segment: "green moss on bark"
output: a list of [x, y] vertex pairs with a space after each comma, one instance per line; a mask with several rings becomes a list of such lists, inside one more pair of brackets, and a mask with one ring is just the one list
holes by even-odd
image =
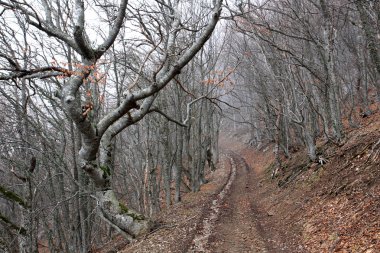
[[12, 191], [9, 190], [1, 186], [0, 187], [0, 193], [3, 198], [4, 196], [4, 198], [17, 203], [24, 207], [28, 207], [27, 203], [17, 194]]
[[145, 217], [143, 215], [135, 213], [135, 212], [129, 210], [124, 204], [120, 203], [119, 202], [119, 206], [121, 210], [122, 214], [124, 214], [133, 218], [133, 220], [142, 221], [140, 220], [145, 220]]
[[104, 179], [110, 176], [111, 176], [111, 171], [109, 167], [110, 166], [105, 165], [101, 165], [99, 168], [103, 171], [103, 177]]
[[120, 208], [122, 213], [128, 213], [129, 211], [129, 210], [124, 204], [120, 203], [119, 202], [119, 206]]

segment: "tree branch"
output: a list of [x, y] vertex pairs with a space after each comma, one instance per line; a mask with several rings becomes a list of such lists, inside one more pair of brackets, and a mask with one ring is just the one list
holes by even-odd
[[128, 0], [121, 0], [120, 6], [119, 9], [115, 23], [112, 28], [111, 30], [110, 28], [109, 34], [107, 38], [96, 50], [96, 55], [98, 59], [114, 42], [121, 28], [126, 13], [126, 9], [128, 4]]
[[[36, 78], [46, 78], [52, 76], [70, 76], [72, 75], [69, 70], [63, 68], [51, 66], [47, 66], [49, 67], [44, 67], [33, 69], [28, 70], [22, 69], [18, 69], [14, 70], [10, 69], [1, 69], [3, 70], [10, 71], [14, 72], [8, 75], [0, 75], [0, 80], [8, 80], [16, 78], [25, 78], [29, 79]], [[46, 72], [51, 72], [49, 73]]]
[[135, 100], [140, 100], [150, 96], [155, 93], [159, 91], [166, 86], [169, 81], [173, 79], [176, 75], [180, 73], [181, 69], [195, 56], [207, 41], [213, 32], [220, 17], [221, 12], [222, 8], [222, 4], [223, 0], [218, 0], [216, 4], [213, 9], [211, 20], [195, 43], [187, 50], [184, 53], [166, 72], [164, 67], [158, 75], [156, 83], [140, 91], [132, 93]]
[[183, 127], [187, 127], [187, 125], [176, 120], [172, 118], [157, 108], [153, 108], [148, 111], [148, 113], [150, 113], [155, 112], [160, 114], [166, 118], [167, 120], [172, 122], [178, 125]]

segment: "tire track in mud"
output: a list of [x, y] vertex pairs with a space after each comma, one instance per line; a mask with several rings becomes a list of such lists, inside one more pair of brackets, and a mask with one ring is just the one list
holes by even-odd
[[[221, 190], [212, 201], [210, 207], [206, 209], [206, 215], [201, 220], [201, 224], [199, 224], [200, 229], [198, 231], [195, 235], [192, 241], [191, 245], [188, 250], [183, 252], [208, 252], [207, 248], [208, 246], [209, 239], [213, 232], [215, 224], [220, 216], [220, 209], [222, 205], [225, 201], [226, 196], [228, 196], [232, 185], [236, 177], [236, 166], [234, 161], [232, 157], [228, 155], [229, 165], [230, 170], [228, 178], [224, 186]], [[227, 166], [224, 162], [222, 166]]]
[[206, 214], [201, 219], [198, 231], [194, 237], [190, 249], [183, 252], [219, 252], [240, 253], [244, 252], [261, 253], [284, 252], [277, 244], [275, 238], [278, 237], [262, 227], [261, 223], [265, 218], [256, 203], [255, 198], [255, 193], [258, 189], [257, 177], [254, 171], [250, 168], [242, 157], [232, 152], [228, 154], [230, 170], [230, 175], [225, 185], [212, 201], [211, 206], [205, 209]]
[[275, 252], [266, 233], [261, 226], [259, 213], [255, 205], [254, 194], [256, 190], [257, 184], [256, 176], [253, 170], [248, 166], [243, 158], [235, 153], [232, 153], [231, 156], [236, 164], [237, 174], [235, 181], [231, 189], [230, 195], [226, 199], [219, 219], [213, 234], [210, 238], [208, 252], [228, 252], [235, 253], [247, 252], [258, 253]]

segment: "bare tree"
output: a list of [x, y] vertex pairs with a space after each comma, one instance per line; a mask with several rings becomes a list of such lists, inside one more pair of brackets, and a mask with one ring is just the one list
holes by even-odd
[[[5, 55], [1, 57], [8, 61], [9, 69], [1, 76], [1, 80], [43, 78], [58, 76], [64, 77], [61, 88], [58, 92], [64, 112], [74, 123], [80, 134], [81, 142], [78, 157], [78, 167], [86, 172], [91, 179], [94, 185], [99, 214], [109, 223], [127, 236], [134, 237], [150, 230], [152, 224], [149, 219], [126, 207], [118, 201], [110, 183], [112, 172], [112, 144], [115, 137], [123, 130], [141, 120], [149, 111], [159, 91], [165, 87], [197, 53], [210, 37], [220, 17], [222, 1], [216, 1], [210, 9], [205, 8], [209, 18], [205, 18], [202, 13], [195, 22], [203, 22], [198, 30], [191, 30], [191, 24], [187, 24], [182, 20], [180, 10], [187, 4], [179, 1], [155, 1], [149, 4], [143, 2], [130, 5], [127, 0], [121, 0], [117, 9], [113, 3], [100, 4], [94, 3], [102, 11], [115, 11], [106, 22], [109, 26], [108, 33], [102, 33], [96, 38], [89, 34], [95, 32], [88, 28], [89, 22], [86, 16], [88, 8], [95, 8], [91, 4], [80, 0], [76, 0], [73, 4], [69, 1], [63, 7], [61, 1], [51, 2], [44, 1], [31, 4], [11, 0], [0, 2], [6, 13], [12, 15], [11, 9], [17, 15], [21, 15], [29, 26], [29, 33], [37, 33], [41, 36], [48, 36], [65, 45], [75, 52], [75, 58], [79, 61], [75, 65], [71, 63], [72, 70], [59, 66], [20, 67], [15, 64], [11, 56]], [[142, 48], [141, 53], [145, 55], [136, 69], [128, 58], [125, 67], [135, 71], [135, 79], [124, 92], [119, 105], [100, 116], [93, 102], [86, 98], [85, 84], [93, 83], [93, 76], [101, 61], [112, 46], [118, 47], [118, 36], [121, 31], [127, 32], [125, 21], [127, 15], [131, 23], [137, 22], [142, 30], [141, 36], [135, 41], [141, 41]], [[195, 40], [187, 42], [182, 48], [175, 42], [181, 33], [196, 33]], [[152, 24], [158, 26], [158, 31], [154, 33], [145, 25], [146, 18], [153, 20]], [[160, 25], [160, 19], [165, 19], [169, 25], [165, 31]], [[156, 9], [160, 10], [158, 18], [153, 15]]]

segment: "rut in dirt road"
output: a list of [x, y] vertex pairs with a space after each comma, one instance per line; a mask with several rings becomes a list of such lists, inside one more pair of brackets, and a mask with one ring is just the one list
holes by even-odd
[[[258, 196], [259, 186], [258, 179], [253, 170], [246, 164], [245, 159], [234, 153], [230, 155], [230, 163], [231, 171], [237, 174], [230, 177], [223, 191], [227, 192], [227, 196], [221, 199], [217, 199], [218, 203], [214, 202], [209, 211], [210, 214], [203, 219], [203, 228], [200, 232], [194, 239], [194, 245], [189, 252], [232, 252], [241, 253], [245, 252], [260, 253], [295, 252], [286, 247], [273, 228], [276, 226], [275, 222], [268, 222], [269, 217], [258, 207], [256, 199]], [[269, 227], [263, 228], [262, 223]]]
[[233, 153], [233, 166], [236, 166], [237, 175], [232, 187], [230, 194], [221, 208], [221, 213], [217, 223], [214, 229], [214, 234], [210, 237], [209, 246], [210, 252], [258, 252], [262, 253], [269, 252], [274, 252], [265, 235], [258, 220], [257, 212], [254, 207], [252, 198], [256, 183], [254, 179], [254, 172], [248, 167], [243, 159]]
[[[234, 182], [236, 175], [236, 167], [233, 161], [230, 157], [229, 168], [229, 172], [230, 170], [229, 176], [226, 183], [219, 193], [216, 196], [213, 200], [211, 205], [207, 211], [206, 209], [206, 216], [202, 219], [201, 230], [195, 235], [191, 246], [189, 252], [205, 252], [208, 244], [209, 238], [212, 234], [215, 224], [219, 216], [220, 208], [229, 192], [233, 182]], [[223, 169], [225, 169], [226, 163], [223, 164]]]

